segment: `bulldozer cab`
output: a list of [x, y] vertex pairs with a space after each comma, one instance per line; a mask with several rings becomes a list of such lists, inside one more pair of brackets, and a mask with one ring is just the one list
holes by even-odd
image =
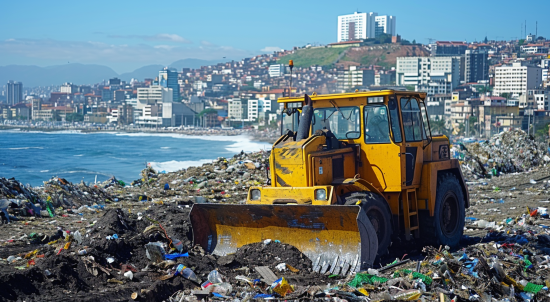
[[[312, 96], [313, 116], [311, 124], [310, 136], [321, 130], [329, 130], [334, 137], [346, 145], [355, 145], [359, 153], [359, 165], [355, 172], [375, 185], [380, 192], [399, 192], [405, 187], [419, 185], [424, 151], [432, 140], [426, 109], [424, 102], [425, 94], [414, 92], [376, 91], [370, 92], [316, 96]], [[283, 98], [278, 101], [285, 104], [285, 108], [282, 113], [281, 134], [297, 131], [300, 120], [301, 108], [304, 104], [301, 98]]]

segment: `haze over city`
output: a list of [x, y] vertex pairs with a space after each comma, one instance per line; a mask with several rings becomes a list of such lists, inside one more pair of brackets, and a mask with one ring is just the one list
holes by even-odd
[[398, 17], [397, 34], [410, 41], [415, 40], [419, 43], [429, 43], [428, 39], [478, 42], [487, 37], [492, 40], [511, 40], [521, 37], [525, 20], [528, 33], [535, 33], [535, 22], [538, 21], [538, 35], [549, 36], [550, 25], [547, 13], [549, 6], [548, 1], [531, 1], [529, 5], [518, 5], [518, 1], [462, 1], [451, 4], [433, 0], [425, 1], [293, 1], [264, 2], [252, 1], [163, 1], [161, 5], [147, 1], [100, 1], [89, 2], [59, 1], [3, 1], [2, 6], [3, 16], [0, 21], [0, 66], [13, 64], [46, 66], [73, 63], [106, 65], [119, 73], [132, 71], [145, 65], [156, 64], [166, 65], [181, 59], [192, 58], [209, 60], [238, 59], [308, 44], [327, 44], [335, 41], [337, 16], [356, 11], [393, 15]]

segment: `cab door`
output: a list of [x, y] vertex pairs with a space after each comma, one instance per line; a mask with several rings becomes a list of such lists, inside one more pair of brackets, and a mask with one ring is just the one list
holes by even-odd
[[423, 159], [423, 149], [426, 136], [422, 121], [420, 105], [417, 99], [412, 96], [400, 96], [399, 103], [402, 118], [404, 142], [401, 146], [401, 151], [400, 155], [401, 159], [402, 185], [404, 187], [418, 186], [420, 182]]

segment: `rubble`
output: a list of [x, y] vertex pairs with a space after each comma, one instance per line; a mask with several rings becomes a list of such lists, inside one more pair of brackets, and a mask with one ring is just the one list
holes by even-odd
[[[543, 165], [530, 166], [530, 171], [496, 177], [469, 185], [472, 206], [466, 212], [465, 234], [458, 249], [452, 250], [442, 247], [420, 247], [413, 242], [403, 249], [396, 246], [390, 249], [391, 254], [366, 271], [343, 276], [312, 272], [312, 261], [293, 246], [282, 244], [275, 237], [242, 247], [234, 254], [221, 257], [208, 254], [200, 246], [193, 246], [189, 215], [192, 204], [200, 202], [243, 203], [249, 186], [268, 183], [266, 171], [268, 152], [242, 153], [228, 159], [220, 158], [208, 164], [171, 173], [161, 173], [148, 167], [133, 185], [120, 183], [116, 179], [100, 184], [72, 184], [58, 178], [50, 179], [41, 189], [23, 186], [14, 180], [0, 179], [0, 200], [18, 200], [29, 203], [34, 200], [47, 215], [21, 215], [10, 207], [8, 211], [16, 219], [0, 227], [0, 300], [46, 301], [50, 300], [107, 301], [179, 301], [221, 300], [244, 301], [272, 299], [340, 301], [387, 301], [391, 300], [460, 301], [549, 301], [550, 278], [550, 222], [547, 211], [550, 185], [545, 177], [550, 176], [550, 168]], [[48, 199], [55, 213], [54, 218], [46, 211]]]
[[516, 129], [502, 132], [493, 136], [489, 140], [479, 143], [473, 143], [466, 146], [461, 144], [454, 146], [451, 151], [454, 157], [462, 160], [462, 171], [474, 178], [481, 178], [502, 173], [507, 173], [524, 172], [536, 167], [550, 163], [550, 157], [546, 150], [546, 146], [541, 143], [536, 142], [532, 136], [527, 135], [524, 131]]

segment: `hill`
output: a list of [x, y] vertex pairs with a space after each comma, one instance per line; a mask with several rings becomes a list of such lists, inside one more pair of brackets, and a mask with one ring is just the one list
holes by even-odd
[[[157, 77], [159, 71], [166, 65], [149, 65], [142, 67], [130, 72], [119, 74], [109, 67], [101, 65], [72, 63], [68, 64], [42, 67], [31, 65], [14, 65], [0, 66], [0, 83], [6, 83], [10, 80], [22, 82], [25, 87], [30, 87], [56, 85], [60, 85], [67, 81], [77, 85], [88, 85], [101, 82], [108, 79], [116, 77], [129, 82], [132, 78], [140, 80]], [[180, 71], [183, 68], [192, 68], [194, 69], [227, 61], [229, 60], [211, 60], [189, 59], [182, 59], [174, 62], [167, 66], [173, 67]]]
[[65, 82], [71, 82], [75, 84], [86, 84], [97, 83], [119, 75], [116, 72], [107, 66], [87, 64], [70, 63], [72, 64], [58, 65], [46, 67], [42, 67], [31, 65], [16, 65], [0, 66], [0, 83], [6, 83], [10, 80], [19, 81], [23, 82], [23, 85], [29, 87], [55, 85], [60, 85]]
[[381, 45], [376, 45], [350, 48], [346, 53], [339, 61], [338, 63], [350, 65], [379, 65], [388, 68], [396, 66], [397, 57], [403, 57], [416, 56], [425, 57], [430, 55], [429, 51], [418, 45], [408, 45], [386, 44]]
[[299, 49], [295, 51], [291, 54], [286, 55], [278, 59], [278, 63], [283, 64], [287, 64], [289, 60], [293, 60], [295, 67], [307, 67], [315, 65], [322, 66], [328, 66], [334, 64], [338, 60], [340, 55], [349, 48], [347, 48], [314, 47], [316, 48], [311, 48]]
[[132, 78], [137, 79], [141, 81], [146, 78], [153, 78], [153, 79], [158, 76], [158, 72], [165, 66], [161, 65], [148, 65], [143, 67], [142, 67], [135, 70], [131, 72], [123, 73], [118, 76], [121, 80], [128, 81], [130, 81]]
[[429, 56], [429, 52], [421, 46], [417, 45], [382, 44], [358, 47], [336, 48], [324, 47], [300, 49], [291, 54], [283, 56], [278, 59], [278, 63], [287, 64], [289, 60], [293, 60], [295, 66], [300, 67], [307, 67], [315, 65], [322, 66], [329, 66], [334, 64], [355, 65], [380, 65], [388, 68], [396, 66], [397, 57], [414, 56]]

